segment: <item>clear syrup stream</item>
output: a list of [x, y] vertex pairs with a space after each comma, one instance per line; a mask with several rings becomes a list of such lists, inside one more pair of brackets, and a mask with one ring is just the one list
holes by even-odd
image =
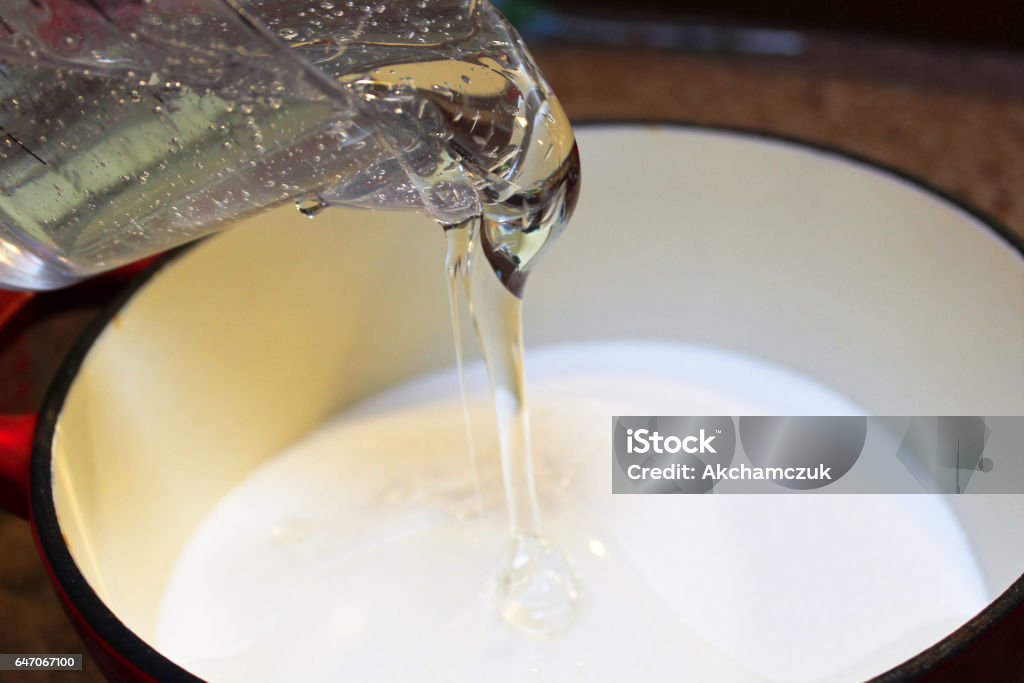
[[471, 219], [457, 226], [447, 226], [449, 290], [452, 294], [452, 319], [461, 384], [463, 358], [456, 299], [460, 293], [466, 298], [483, 353], [494, 402], [511, 541], [500, 571], [495, 599], [498, 613], [511, 626], [533, 634], [549, 635], [563, 631], [571, 625], [576, 616], [579, 591], [572, 569], [564, 556], [543, 534], [537, 497], [530, 441], [529, 415], [526, 400], [522, 327], [522, 300], [506, 288], [480, 249], [482, 219]]

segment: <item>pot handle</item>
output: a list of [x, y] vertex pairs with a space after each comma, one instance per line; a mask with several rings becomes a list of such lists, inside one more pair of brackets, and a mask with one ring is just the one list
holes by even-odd
[[[0, 509], [24, 518], [29, 517], [29, 459], [32, 454], [32, 437], [36, 428], [36, 415], [0, 415]], [[8, 292], [0, 291], [0, 328], [5, 327], [32, 299], [33, 295], [28, 292]]]
[[0, 415], [0, 509], [27, 519], [29, 510], [29, 467], [33, 438], [37, 419], [36, 415], [27, 414], [23, 415], [6, 416]]
[[[36, 422], [36, 415], [0, 415], [0, 509], [28, 519], [28, 471], [31, 452], [31, 444]], [[4, 328], [13, 321], [32, 299], [34, 295], [27, 292], [14, 292], [0, 290], [0, 328]]]

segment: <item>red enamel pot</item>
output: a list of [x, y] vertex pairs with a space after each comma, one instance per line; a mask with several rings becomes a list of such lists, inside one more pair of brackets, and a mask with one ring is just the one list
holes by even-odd
[[[441, 266], [445, 247], [428, 219], [398, 214], [329, 210], [310, 223], [288, 206], [262, 214], [136, 274], [68, 354], [37, 415], [0, 417], [0, 505], [26, 518], [52, 583], [83, 640], [111, 681], [198, 680], [155, 646], [154, 626], [165, 581], [185, 541], [223, 494], [259, 465], [343, 407], [397, 382], [453, 363]], [[575, 223], [531, 279], [525, 332], [529, 343], [557, 343], [631, 335], [696, 343], [746, 354], [811, 377], [878, 415], [1024, 414], [1024, 252], [1019, 238], [971, 209], [901, 174], [840, 152], [753, 133], [693, 127], [631, 124], [583, 126], [578, 137], [587, 179]], [[1024, 637], [1024, 506], [1017, 495], [996, 504], [976, 499], [952, 505], [987, 583], [989, 606], [921, 651], [898, 652], [876, 662], [871, 673], [882, 681], [1024, 680], [1019, 644]], [[31, 296], [6, 293], [0, 299], [0, 324], [13, 324]]]

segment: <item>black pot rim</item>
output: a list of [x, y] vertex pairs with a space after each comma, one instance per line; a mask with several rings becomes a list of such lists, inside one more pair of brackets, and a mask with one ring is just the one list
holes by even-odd
[[[101, 600], [78, 569], [63, 538], [57, 517], [52, 492], [51, 447], [58, 420], [68, 393], [89, 351], [102, 332], [133, 296], [147, 284], [163, 267], [189, 248], [185, 247], [169, 253], [136, 279], [94, 320], [78, 340], [60, 367], [44, 399], [34, 440], [30, 476], [30, 495], [32, 514], [42, 552], [61, 588], [94, 632], [139, 669], [159, 681], [179, 681], [194, 683], [202, 680], [158, 652], [127, 627]], [[1024, 241], [1005, 226], [969, 204], [917, 177], [859, 154], [792, 136], [738, 127], [643, 119], [617, 120], [594, 119], [575, 122], [576, 127], [663, 127], [701, 132], [727, 134], [758, 140], [784, 143], [801, 149], [820, 152], [903, 181], [966, 213], [999, 237], [1024, 258]], [[1010, 587], [963, 626], [915, 656], [871, 680], [880, 683], [909, 681], [938, 668], [974, 644], [1013, 611], [1024, 605], [1024, 578], [1023, 574]]]

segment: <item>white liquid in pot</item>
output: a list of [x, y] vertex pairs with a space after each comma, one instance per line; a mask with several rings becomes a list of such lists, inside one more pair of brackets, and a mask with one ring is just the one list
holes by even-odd
[[[493, 411], [484, 396], [472, 401], [480, 492], [472, 474], [454, 372], [410, 383], [350, 410], [255, 471], [220, 502], [192, 536], [171, 575], [159, 615], [157, 648], [186, 668], [213, 681], [303, 680], [564, 681], [861, 680], [897, 664], [942, 637], [985, 605], [986, 591], [958, 525], [940, 498], [928, 496], [695, 496], [611, 496], [611, 414], [847, 414], [860, 412], [838, 396], [810, 382], [760, 363], [710, 350], [664, 344], [604, 344], [531, 350], [529, 371], [537, 487], [547, 535], [566, 553], [583, 586], [576, 623], [566, 633], [534, 637], [503, 622], [493, 607], [493, 585], [508, 537]], [[482, 367], [470, 367], [469, 385], [484, 387]]]

